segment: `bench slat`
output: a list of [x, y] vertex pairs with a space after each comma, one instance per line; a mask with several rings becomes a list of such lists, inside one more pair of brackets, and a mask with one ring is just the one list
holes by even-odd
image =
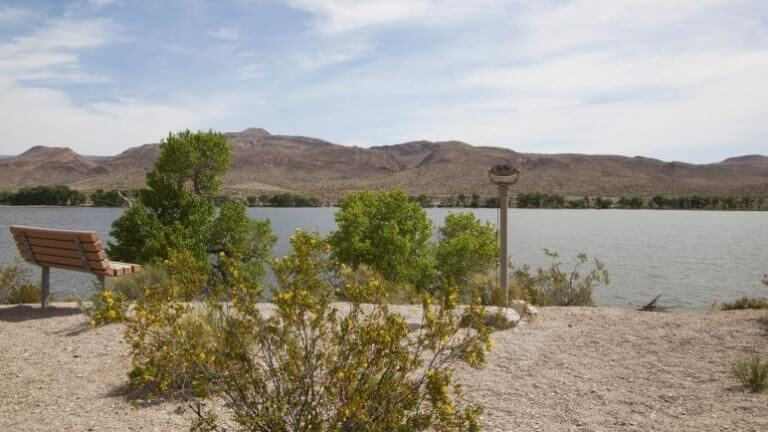
[[[61, 249], [78, 251], [77, 247], [74, 240], [66, 241], [51, 240], [32, 237], [28, 237], [29, 245], [36, 246], [47, 247]], [[83, 247], [86, 252], [97, 252], [105, 250], [101, 241], [95, 242], [84, 242]], [[19, 236], [14, 236], [17, 244], [24, 247], [23, 239]]]
[[[49, 262], [38, 260], [37, 265], [45, 267], [56, 268], [67, 270], [76, 271], [90, 274], [110, 276], [122, 276], [122, 274], [118, 274], [112, 269], [108, 268], [105, 270], [95, 270], [91, 272], [86, 271], [82, 266], [74, 266], [56, 263]], [[31, 264], [35, 264], [28, 260], [24, 260]]]
[[[80, 255], [79, 251], [74, 250], [54, 248], [31, 245], [33, 253], [71, 258], [79, 258]], [[108, 259], [106, 253], [104, 250], [96, 252], [86, 252], [86, 257], [91, 261], [100, 261]], [[26, 253], [26, 249], [25, 245], [16, 243], [22, 256]]]
[[[37, 261], [40, 261], [53, 263], [67, 265], [83, 267], [83, 264], [80, 258], [70, 258], [55, 256], [40, 254], [35, 253], [35, 257]], [[105, 260], [101, 261], [88, 261], [91, 269], [95, 270], [104, 270], [110, 267], [109, 262], [110, 261]]]
[[35, 227], [19, 226], [10, 226], [11, 232], [15, 235], [20, 235], [25, 232], [28, 237], [40, 238], [52, 240], [56, 240], [73, 241], [75, 234], [85, 243], [88, 242], [92, 243], [101, 240], [96, 232], [88, 231], [83, 231], [63, 230], [40, 228]]
[[111, 264], [114, 264], [129, 267], [131, 268], [131, 272], [135, 273], [140, 271], [141, 270], [141, 266], [137, 264], [118, 262], [114, 261], [110, 261]]

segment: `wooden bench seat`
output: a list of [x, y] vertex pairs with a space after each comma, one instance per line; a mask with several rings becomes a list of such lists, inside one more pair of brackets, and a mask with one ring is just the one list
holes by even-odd
[[27, 262], [42, 267], [42, 306], [46, 307], [49, 294], [49, 268], [55, 268], [90, 273], [97, 276], [103, 289], [105, 285], [105, 277], [118, 277], [135, 273], [141, 270], [140, 265], [109, 261], [99, 236], [96, 232], [63, 230], [21, 226], [14, 225], [9, 228], [22, 257]]

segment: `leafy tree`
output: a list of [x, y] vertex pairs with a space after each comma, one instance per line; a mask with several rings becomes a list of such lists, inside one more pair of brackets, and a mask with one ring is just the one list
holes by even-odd
[[604, 209], [608, 209], [612, 207], [613, 205], [613, 201], [609, 198], [598, 197], [594, 199], [595, 207], [595, 208]]
[[134, 199], [139, 196], [140, 192], [136, 190], [126, 191], [120, 191], [116, 189], [106, 190], [99, 189], [89, 196], [94, 207], [125, 207], [128, 203], [125, 198]]
[[193, 133], [187, 130], [176, 134], [172, 133], [161, 142], [159, 156], [152, 171], [147, 174], [147, 189], [141, 191], [139, 202], [127, 209], [125, 213], [113, 223], [111, 234], [115, 241], [109, 243], [109, 255], [119, 260], [144, 263], [169, 257], [172, 250], [186, 251], [202, 263], [210, 263], [210, 254], [219, 253], [253, 263], [255, 267], [260, 267], [265, 258], [264, 250], [274, 244], [274, 238], [266, 233], [272, 229], [269, 221], [251, 221], [247, 218], [245, 206], [239, 201], [226, 201], [217, 217], [215, 202], [222, 189], [222, 178], [231, 164], [231, 147], [225, 135], [213, 131]]
[[308, 197], [287, 193], [279, 193], [271, 196], [264, 194], [257, 197], [249, 197], [249, 206], [253, 200], [254, 205], [262, 205], [280, 207], [318, 207], [322, 205], [321, 201], [315, 197]]
[[57, 185], [53, 186], [38, 186], [22, 188], [15, 192], [7, 195], [6, 200], [10, 205], [40, 205], [63, 206], [76, 206], [85, 203], [86, 197], [83, 193], [63, 185]]
[[500, 206], [500, 201], [499, 197], [493, 196], [495, 197], [490, 197], [485, 200], [485, 202], [484, 207], [491, 208], [499, 208]]
[[476, 208], [480, 207], [481, 203], [479, 194], [475, 193], [472, 196], [470, 204], [470, 207], [475, 208]]
[[450, 213], [446, 216], [444, 224], [439, 230], [439, 237], [435, 249], [435, 259], [439, 276], [447, 283], [454, 286], [466, 286], [471, 276], [491, 270], [498, 263], [498, 233], [494, 226], [487, 222], [483, 223], [470, 212], [457, 214]]
[[418, 203], [422, 208], [426, 208], [434, 206], [433, 205], [432, 199], [428, 196], [424, 194], [421, 194], [417, 196], [413, 196], [409, 198], [412, 202]]
[[452, 197], [448, 197], [444, 199], [443, 198], [441, 205], [441, 207], [459, 207], [460, 205], [456, 198]]
[[425, 289], [434, 278], [433, 264], [429, 254], [429, 241], [431, 236], [432, 225], [425, 212], [418, 203], [411, 202], [403, 190], [396, 189], [387, 191], [363, 191], [351, 193], [342, 198], [339, 203], [340, 210], [334, 215], [338, 229], [330, 234], [330, 240], [335, 258], [341, 262], [357, 267], [363, 264], [369, 265], [384, 276], [388, 281], [413, 285], [419, 289]]

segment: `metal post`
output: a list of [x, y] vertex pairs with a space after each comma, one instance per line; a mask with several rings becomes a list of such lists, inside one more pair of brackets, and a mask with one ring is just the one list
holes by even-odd
[[50, 268], [46, 266], [42, 266], [42, 273], [41, 296], [41, 306], [44, 310], [48, 304], [50, 281]]
[[507, 242], [508, 230], [507, 226], [508, 218], [508, 204], [509, 198], [508, 194], [509, 190], [509, 185], [505, 184], [500, 184], [498, 187], [500, 202], [500, 225], [499, 278], [502, 291], [505, 293], [505, 305], [509, 305], [508, 271], [508, 249]]
[[516, 184], [519, 179], [520, 171], [509, 163], [504, 164], [497, 164], [488, 171], [490, 181], [498, 187], [500, 211], [499, 216], [500, 239], [499, 246], [499, 277], [500, 287], [503, 291], [505, 295], [505, 306], [509, 306], [508, 264], [508, 222], [509, 190], [510, 186]]

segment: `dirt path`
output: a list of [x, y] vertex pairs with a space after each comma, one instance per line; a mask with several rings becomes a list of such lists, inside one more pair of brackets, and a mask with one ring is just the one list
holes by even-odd
[[[488, 431], [534, 430], [539, 431], [753, 430], [768, 431], [768, 393], [757, 395], [743, 391], [729, 375], [729, 364], [738, 354], [753, 351], [768, 353], [768, 313], [755, 311], [720, 312], [708, 314], [646, 313], [615, 309], [569, 308], [544, 308], [538, 321], [495, 335], [496, 347], [484, 370], [460, 370], [458, 375], [470, 395], [487, 407], [482, 421]], [[48, 313], [32, 307], [0, 307], [0, 431], [186, 431], [187, 419], [177, 413], [174, 403], [138, 408], [119, 395], [129, 366], [119, 324], [91, 330], [73, 304], [59, 305]]]

